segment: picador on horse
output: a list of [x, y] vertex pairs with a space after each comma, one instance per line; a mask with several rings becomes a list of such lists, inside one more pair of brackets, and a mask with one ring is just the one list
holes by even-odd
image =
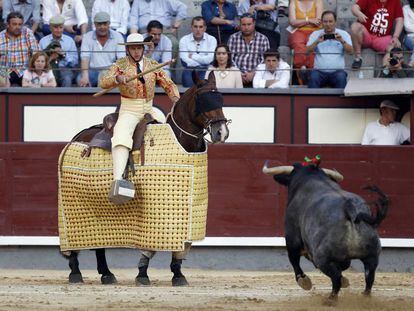
[[[195, 85], [184, 93], [181, 99], [177, 87], [158, 63], [144, 56], [145, 43], [141, 34], [130, 34], [125, 44], [127, 56], [116, 61], [100, 80], [100, 86], [107, 90], [118, 86], [121, 96], [120, 112], [105, 117], [104, 124], [87, 129], [78, 134], [63, 150], [59, 162], [59, 231], [62, 251], [68, 257], [71, 270], [69, 282], [83, 282], [78, 260], [78, 251], [82, 249], [95, 249], [102, 284], [116, 283], [116, 279], [107, 266], [104, 247], [126, 247], [143, 249], [138, 265], [139, 273], [135, 280], [137, 285], [150, 285], [150, 280], [147, 273], [150, 260], [157, 250], [172, 250], [171, 270], [173, 274], [172, 285], [177, 286], [188, 285], [187, 280], [181, 272], [181, 265], [190, 248], [192, 241], [204, 238], [205, 234], [208, 195], [207, 191], [207, 148], [204, 138], [206, 131], [210, 134], [213, 143], [226, 141], [228, 134], [227, 121], [222, 112], [223, 98], [216, 88], [214, 74], [210, 74], [208, 81], [200, 80], [194, 75]], [[152, 105], [156, 84], [163, 88], [174, 105], [166, 120], [167, 124], [146, 125], [155, 119]], [[112, 157], [107, 150], [112, 152]]]

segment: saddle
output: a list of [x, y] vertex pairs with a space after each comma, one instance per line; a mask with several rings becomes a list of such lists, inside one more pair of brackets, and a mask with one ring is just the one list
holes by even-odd
[[[92, 127], [97, 130], [101, 129], [94, 134], [89, 142], [84, 142], [88, 146], [81, 152], [81, 157], [89, 157], [93, 147], [101, 148], [110, 152], [112, 148], [111, 139], [113, 135], [113, 130], [119, 116], [118, 112], [114, 112], [105, 116], [102, 124]], [[144, 135], [148, 124], [153, 123], [158, 123], [152, 116], [150, 113], [146, 113], [141, 121], [137, 125], [134, 132], [133, 137], [133, 144], [132, 149], [130, 153], [130, 163], [132, 159], [131, 152], [136, 150], [140, 150], [141, 154], [141, 164], [144, 165], [144, 150], [143, 146], [144, 142]], [[71, 141], [76, 141], [77, 136]]]

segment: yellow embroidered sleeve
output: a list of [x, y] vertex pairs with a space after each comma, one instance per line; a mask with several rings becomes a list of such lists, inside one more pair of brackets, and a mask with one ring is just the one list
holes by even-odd
[[[179, 99], [180, 95], [177, 86], [165, 72], [164, 70], [160, 69], [155, 72], [156, 76], [156, 81], [158, 85], [162, 87], [170, 99], [173, 99], [174, 97], [178, 97]], [[156, 66], [158, 64], [154, 60]]]
[[116, 77], [119, 72], [119, 68], [117, 64], [116, 63], [112, 65], [106, 73], [102, 76], [101, 77], [99, 81], [99, 86], [104, 89], [106, 89], [117, 86], [118, 85], [116, 82]]

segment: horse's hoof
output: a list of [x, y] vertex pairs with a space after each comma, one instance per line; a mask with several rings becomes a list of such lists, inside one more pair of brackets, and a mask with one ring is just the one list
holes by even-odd
[[81, 274], [70, 274], [69, 277], [69, 283], [75, 284], [76, 283], [84, 283], [83, 278]]
[[115, 276], [113, 276], [115, 275], [111, 273], [107, 275], [102, 275], [101, 278], [101, 283], [105, 285], [114, 284], [118, 283], [117, 282], [117, 280]]
[[346, 277], [342, 276], [341, 279], [341, 288], [348, 288], [350, 284], [348, 279]]
[[186, 279], [184, 275], [183, 275], [179, 277], [173, 277], [172, 280], [172, 286], [188, 286], [189, 284]]
[[364, 292], [362, 294], [366, 297], [370, 297], [371, 295], [371, 290], [364, 290]]
[[136, 286], [147, 286], [151, 285], [151, 282], [148, 276], [138, 276], [135, 278], [135, 282]]
[[299, 286], [305, 290], [311, 290], [312, 288], [312, 283], [309, 277], [305, 275], [301, 277], [298, 277], [297, 282]]
[[337, 304], [338, 300], [338, 294], [331, 293], [328, 297], [328, 298], [323, 301], [322, 304], [326, 306], [335, 306]]

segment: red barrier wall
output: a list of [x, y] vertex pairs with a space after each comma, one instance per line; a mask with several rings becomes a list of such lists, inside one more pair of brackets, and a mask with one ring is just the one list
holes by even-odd
[[[256, 237], [283, 236], [283, 220], [287, 191], [261, 172], [261, 167], [266, 159], [270, 159], [270, 165], [288, 164], [302, 160], [304, 156], [321, 155], [323, 166], [337, 169], [346, 177], [341, 186], [347, 190], [355, 192], [370, 200], [375, 199], [360, 189], [366, 184], [375, 184], [391, 197], [392, 203], [389, 214], [379, 230], [382, 237], [395, 238], [414, 238], [414, 208], [414, 164], [410, 160], [414, 158], [414, 146], [392, 147], [328, 146], [258, 144], [260, 145], [224, 144], [209, 147], [209, 204], [207, 236]], [[64, 145], [49, 143], [0, 143], [0, 236], [57, 236], [57, 166], [58, 156]]]

